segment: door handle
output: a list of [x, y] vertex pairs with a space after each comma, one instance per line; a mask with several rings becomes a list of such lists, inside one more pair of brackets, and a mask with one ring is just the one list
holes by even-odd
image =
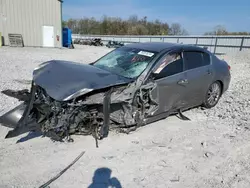
[[207, 74], [210, 75], [212, 74], [211, 70], [207, 70]]
[[182, 79], [176, 83], [179, 83], [177, 84], [183, 85], [188, 84], [188, 80], [186, 79]]

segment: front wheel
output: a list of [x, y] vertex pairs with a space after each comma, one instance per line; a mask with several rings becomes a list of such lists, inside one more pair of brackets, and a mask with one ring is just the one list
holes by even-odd
[[203, 106], [206, 108], [211, 108], [215, 106], [218, 102], [221, 96], [222, 91], [222, 87], [220, 83], [221, 82], [215, 81], [217, 82], [212, 83], [209, 87], [205, 97], [205, 102], [204, 100]]

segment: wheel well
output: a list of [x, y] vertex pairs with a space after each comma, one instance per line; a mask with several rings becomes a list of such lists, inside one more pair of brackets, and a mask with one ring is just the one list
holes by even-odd
[[224, 85], [222, 81], [221, 80], [217, 80], [217, 82], [219, 82], [221, 86], [221, 96], [222, 94], [224, 89]]

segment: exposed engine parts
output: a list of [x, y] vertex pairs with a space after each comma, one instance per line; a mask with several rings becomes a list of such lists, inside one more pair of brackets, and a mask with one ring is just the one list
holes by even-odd
[[69, 136], [73, 134], [80, 135], [91, 135], [95, 138], [97, 148], [98, 146], [97, 140], [107, 137], [110, 130], [117, 130], [120, 132], [128, 133], [135, 130], [139, 127], [144, 125], [143, 119], [157, 110], [158, 102], [153, 99], [151, 93], [155, 86], [153, 82], [139, 89], [135, 96], [131, 92], [131, 85], [113, 87], [100, 92], [96, 92], [85, 97], [79, 97], [69, 101], [56, 101], [49, 96], [43, 88], [32, 83], [32, 88], [30, 93], [26, 90], [17, 91], [7, 90], [1, 92], [23, 101], [26, 106], [23, 116], [18, 123], [15, 129], [9, 132], [6, 138], [12, 137], [21, 133], [21, 127], [25, 128], [26, 131], [40, 130], [44, 135], [55, 141], [73, 141], [73, 139]]
[[[6, 90], [1, 92], [7, 95], [19, 99], [26, 107], [22, 117], [18, 122], [16, 128], [10, 131], [5, 137], [8, 138], [30, 131], [34, 131], [38, 130], [42, 132], [44, 136], [50, 137], [53, 140], [63, 142], [63, 141], [72, 142], [71, 135], [92, 135], [96, 141], [96, 147], [98, 147], [98, 141], [108, 136], [110, 130], [115, 130], [119, 132], [127, 134], [146, 124], [145, 119], [150, 116], [153, 116], [158, 109], [159, 102], [153, 98], [152, 93], [156, 88], [156, 84], [153, 82], [149, 82], [134, 93], [132, 91], [131, 87], [134, 87], [134, 83], [129, 85], [123, 86], [112, 87], [103, 91], [92, 93], [84, 97], [81, 96], [70, 101], [57, 101], [50, 97], [42, 87], [32, 84], [31, 93], [27, 90], [13, 91], [15, 90]], [[178, 113], [180, 118], [184, 120], [191, 120], [183, 115], [179, 109]]]

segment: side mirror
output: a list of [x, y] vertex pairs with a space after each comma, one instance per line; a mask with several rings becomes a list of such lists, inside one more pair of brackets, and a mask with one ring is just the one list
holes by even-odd
[[159, 76], [159, 74], [152, 72], [150, 76], [152, 79], [157, 79]]

